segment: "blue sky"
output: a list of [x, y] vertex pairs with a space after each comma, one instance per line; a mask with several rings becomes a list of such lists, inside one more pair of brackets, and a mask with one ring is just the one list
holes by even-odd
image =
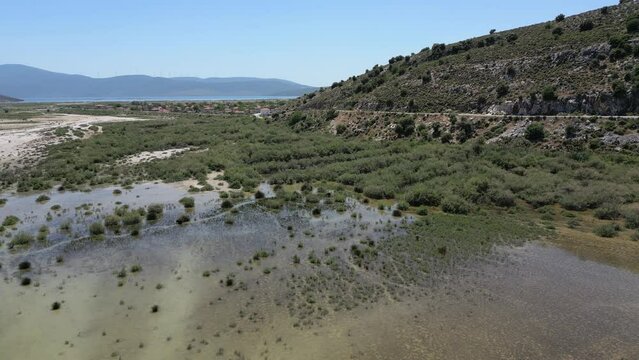
[[145, 0], [76, 1], [68, 0], [44, 1], [3, 1], [0, 7], [0, 63], [20, 63], [55, 71], [101, 77], [128, 74], [146, 74], [158, 76], [250, 76], [283, 78], [311, 85], [323, 86], [361, 72], [396, 55], [415, 52], [436, 42], [448, 43], [483, 34], [492, 28], [502, 30], [552, 19], [559, 13], [571, 14], [619, 3], [615, 0], [450, 0], [446, 1], [410, 0], [296, 0], [243, 0], [225, 1], [183, 0], [179, 1]]

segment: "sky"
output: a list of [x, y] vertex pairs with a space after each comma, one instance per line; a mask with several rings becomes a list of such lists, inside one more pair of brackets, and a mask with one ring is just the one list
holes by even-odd
[[549, 20], [561, 13], [568, 15], [619, 3], [615, 0], [386, 0], [232, 0], [185, 0], [175, 1], [153, 0], [113, 0], [105, 1], [75, 0], [22, 0], [18, 1], [0, 0], [0, 64], [24, 64], [52, 71], [102, 77], [130, 74], [143, 74], [168, 77], [181, 76], [215, 77], [248, 76], [285, 79], [315, 86], [324, 86], [360, 73], [376, 64], [384, 64], [390, 57], [416, 52], [435, 43], [449, 43], [485, 34], [491, 29], [504, 30]]

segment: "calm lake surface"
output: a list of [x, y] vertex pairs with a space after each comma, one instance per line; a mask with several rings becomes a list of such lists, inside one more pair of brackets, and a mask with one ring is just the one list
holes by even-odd
[[[36, 204], [37, 195], [2, 195], [9, 200], [0, 210], [1, 218], [13, 213], [22, 219], [18, 229], [34, 233], [44, 223], [51, 229], [47, 243], [34, 244], [30, 249], [14, 252], [0, 247], [0, 325], [0, 348], [7, 359], [104, 359], [109, 358], [138, 359], [508, 359], [639, 359], [639, 274], [606, 263], [588, 260], [548, 243], [533, 242], [517, 247], [497, 247], [492, 256], [467, 263], [432, 286], [395, 286], [374, 273], [353, 265], [349, 258], [351, 246], [388, 240], [403, 233], [402, 224], [412, 220], [394, 218], [390, 214], [349, 199], [345, 213], [327, 210], [317, 217], [301, 206], [268, 211], [249, 197], [240, 202], [235, 213], [220, 208], [222, 198], [215, 192], [191, 194], [170, 184], [144, 183], [114, 195], [115, 187], [99, 188], [89, 192], [49, 192], [49, 202]], [[138, 236], [107, 234], [102, 240], [85, 239], [87, 226], [123, 204], [136, 208], [157, 202], [165, 204], [163, 218], [143, 226]], [[196, 198], [189, 226], [175, 226], [175, 218], [185, 211], [177, 200], [186, 195]], [[71, 233], [58, 231], [60, 222], [72, 220]], [[20, 261], [31, 261], [30, 270], [19, 270]], [[19, 286], [23, 277], [31, 277], [32, 286]], [[314, 253], [323, 259], [321, 265], [310, 263]], [[54, 301], [62, 303], [59, 311], [50, 310]], [[268, 185], [262, 184], [262, 190], [271, 197]], [[132, 265], [140, 265], [141, 271], [132, 272]]]
[[157, 102], [162, 101], [191, 101], [195, 102], [202, 101], [240, 101], [263, 100], [283, 100], [297, 98], [294, 96], [190, 96], [186, 97], [133, 97], [129, 98], [115, 97], [94, 97], [72, 98], [25, 98], [23, 103], [82, 103], [105, 102], [121, 102], [144, 101], [150, 102], [153, 101]]

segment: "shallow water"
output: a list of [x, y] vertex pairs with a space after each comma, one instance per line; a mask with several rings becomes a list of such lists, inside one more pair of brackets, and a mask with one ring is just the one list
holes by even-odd
[[[177, 205], [169, 207], [162, 222], [145, 227], [140, 237], [108, 236], [102, 241], [64, 239], [23, 252], [1, 252], [3, 282], [0, 287], [0, 347], [7, 358], [122, 359], [445, 359], [546, 358], [631, 359], [639, 357], [639, 274], [581, 258], [550, 244], [529, 243], [522, 247], [496, 249], [494, 256], [467, 264], [432, 287], [391, 290], [386, 280], [351, 263], [349, 247], [362, 241], [386, 241], [404, 232], [403, 225], [411, 219], [399, 219], [350, 200], [344, 214], [326, 208], [318, 218], [302, 207], [291, 207], [269, 212], [247, 199], [233, 216], [220, 210], [216, 193], [197, 193], [195, 215], [199, 220], [187, 226], [174, 226], [174, 218], [184, 210]], [[51, 204], [60, 203], [70, 217], [78, 205], [92, 201], [102, 214], [111, 211], [118, 200], [136, 207], [156, 202], [175, 204], [185, 194], [164, 185], [150, 186], [146, 184], [114, 197], [111, 187], [88, 193], [53, 193], [48, 205], [35, 205], [36, 195], [11, 199], [1, 211], [27, 215], [25, 227], [38, 228]], [[33, 263], [30, 271], [19, 271], [16, 264], [26, 259]], [[34, 280], [31, 286], [18, 285], [25, 275]], [[310, 263], [311, 253], [321, 259], [322, 266]], [[61, 302], [61, 310], [51, 311], [53, 301]], [[143, 271], [131, 273], [131, 265], [140, 265]], [[126, 268], [127, 276], [117, 277], [117, 272]], [[159, 305], [159, 312], [151, 313], [151, 306]], [[260, 250], [268, 255], [254, 260]]]

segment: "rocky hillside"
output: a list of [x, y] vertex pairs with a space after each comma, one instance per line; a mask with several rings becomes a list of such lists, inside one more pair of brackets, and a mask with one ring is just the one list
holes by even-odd
[[433, 112], [453, 112], [487, 114], [544, 115], [571, 113], [605, 115], [623, 115], [639, 113], [639, 0], [622, 0], [620, 4], [569, 17], [561, 15], [545, 23], [502, 32], [492, 31], [486, 35], [452, 44], [435, 44], [415, 54], [394, 57], [386, 64], [376, 66], [365, 73], [334, 84], [329, 88], [302, 97], [294, 106], [299, 110], [350, 109], [372, 111]]

